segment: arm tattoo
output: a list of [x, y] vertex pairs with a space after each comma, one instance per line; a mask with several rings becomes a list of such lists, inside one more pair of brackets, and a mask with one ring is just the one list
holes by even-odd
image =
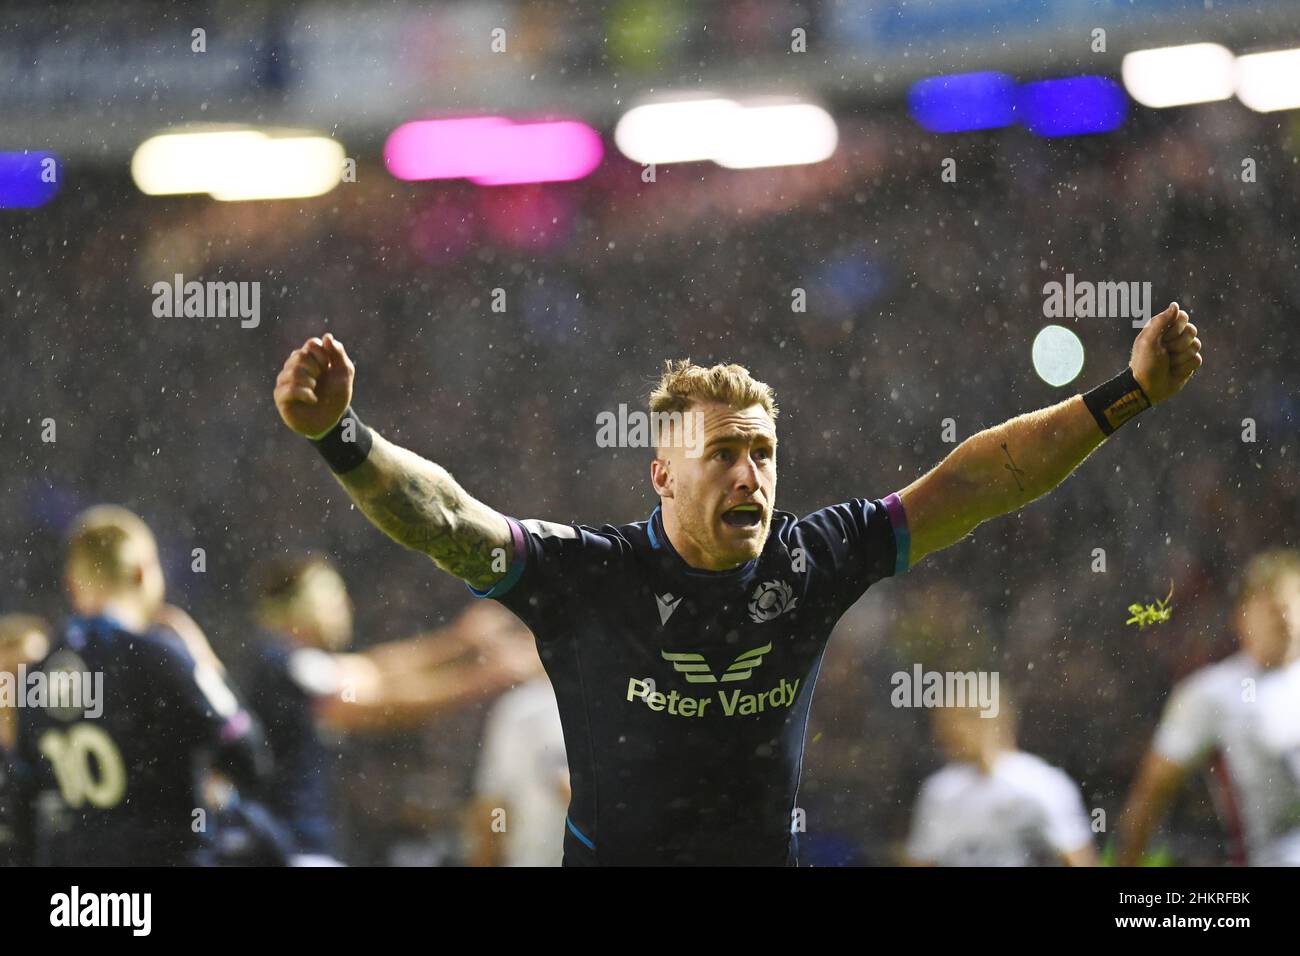
[[503, 517], [468, 494], [445, 469], [376, 435], [370, 455], [362, 465], [337, 477], [355, 503], [375, 526], [400, 544], [429, 555], [439, 567], [482, 591], [504, 576], [512, 551], [510, 531]]

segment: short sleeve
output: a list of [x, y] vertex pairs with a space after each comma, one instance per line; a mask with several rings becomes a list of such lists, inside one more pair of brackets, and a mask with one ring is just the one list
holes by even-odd
[[939, 793], [939, 777], [935, 775], [928, 779], [922, 786], [914, 808], [911, 827], [905, 850], [908, 859], [918, 863], [935, 864], [941, 858], [943, 850], [941, 832], [942, 808]]
[[608, 574], [630, 555], [630, 543], [610, 531], [596, 531], [588, 527], [533, 519], [519, 520], [507, 517], [513, 540], [513, 558], [505, 576], [489, 589], [480, 590], [467, 586], [476, 597], [496, 599], [531, 626], [537, 625], [574, 599], [590, 601], [590, 595], [598, 592]]
[[1194, 677], [1179, 685], [1171, 695], [1154, 738], [1153, 749], [1168, 760], [1185, 767], [1193, 765], [1216, 744], [1216, 709], [1205, 682]]
[[1080, 790], [1065, 772], [1052, 767], [1041, 792], [1044, 806], [1044, 840], [1058, 853], [1069, 853], [1091, 844], [1092, 832]]
[[808, 548], [819, 571], [830, 575], [846, 606], [855, 602], [867, 588], [883, 578], [902, 573], [909, 567], [910, 543], [906, 516], [900, 496], [893, 494], [886, 498], [875, 500], [857, 499], [823, 508], [804, 517], [795, 526], [795, 541]]

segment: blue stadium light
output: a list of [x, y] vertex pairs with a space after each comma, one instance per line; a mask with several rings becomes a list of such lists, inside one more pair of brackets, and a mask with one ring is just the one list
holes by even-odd
[[58, 191], [62, 180], [62, 167], [54, 153], [39, 151], [24, 151], [20, 152], [0, 152], [0, 208], [37, 208], [50, 201]]
[[990, 71], [940, 76], [920, 80], [911, 87], [908, 96], [908, 107], [915, 120], [930, 132], [947, 133], [1003, 127], [1015, 123], [1016, 81], [1008, 74]]
[[1045, 137], [1069, 136], [1113, 131], [1123, 123], [1127, 112], [1127, 97], [1121, 85], [1109, 78], [1098, 76], [1080, 76], [1027, 83], [1020, 87], [1017, 104], [1020, 121], [1034, 134]]

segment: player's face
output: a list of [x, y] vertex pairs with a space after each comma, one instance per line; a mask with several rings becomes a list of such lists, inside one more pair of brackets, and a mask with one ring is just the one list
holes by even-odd
[[952, 761], [970, 762], [976, 759], [980, 750], [980, 733], [982, 729], [977, 722], [979, 719], [977, 714], [964, 708], [942, 708], [935, 711], [932, 717], [935, 735], [948, 759]]
[[1258, 591], [1248, 596], [1240, 607], [1238, 619], [1239, 636], [1243, 647], [1264, 666], [1275, 666], [1295, 657], [1300, 650], [1300, 578], [1290, 577], [1282, 580], [1270, 589]]
[[675, 525], [687, 542], [682, 556], [691, 563], [710, 570], [727, 570], [760, 555], [767, 539], [773, 510], [776, 479], [776, 434], [773, 420], [760, 405], [738, 410], [719, 402], [697, 402], [687, 414], [700, 413], [702, 441], [689, 448], [682, 441], [661, 450], [661, 458], [668, 461], [666, 473], [656, 484], [663, 498], [671, 499]]
[[324, 649], [336, 651], [345, 648], [351, 643], [353, 622], [352, 606], [342, 579], [336, 572], [329, 568], [319, 567], [310, 571], [303, 580], [296, 606], [300, 632]]

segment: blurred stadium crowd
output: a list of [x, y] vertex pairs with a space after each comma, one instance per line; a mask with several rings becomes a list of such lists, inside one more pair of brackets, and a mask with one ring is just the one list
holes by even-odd
[[[307, 446], [284, 432], [270, 398], [281, 357], [310, 334], [333, 330], [359, 365], [355, 408], [372, 427], [447, 467], [473, 494], [507, 514], [596, 525], [644, 520], [654, 506], [645, 450], [597, 447], [596, 415], [641, 403], [665, 358], [739, 362], [775, 387], [782, 410], [779, 508], [800, 514], [847, 497], [885, 497], [946, 455], [943, 420], [954, 419], [958, 437], [1102, 382], [1125, 364], [1132, 335], [1128, 319], [1065, 319], [1089, 349], [1082, 379], [1057, 390], [1033, 375], [1029, 346], [1043, 324], [1043, 284], [1065, 278], [1153, 282], [1156, 309], [1176, 298], [1213, 348], [1194, 389], [1118, 435], [1051, 496], [864, 597], [832, 638], [813, 705], [799, 805], [806, 810], [805, 863], [893, 863], [921, 779], [941, 763], [924, 713], [890, 707], [890, 674], [913, 667], [998, 669], [1019, 710], [1020, 744], [1080, 781], [1086, 806], [1114, 819], [1172, 682], [1234, 648], [1229, 622], [1234, 574], [1256, 549], [1293, 542], [1300, 512], [1296, 435], [1300, 398], [1291, 369], [1300, 351], [1296, 168], [1300, 126], [1221, 105], [1133, 118], [1124, 136], [1045, 141], [1012, 130], [936, 141], [898, 116], [846, 117], [836, 158], [815, 167], [740, 173], [667, 166], [643, 183], [640, 167], [612, 157], [584, 184], [480, 190], [461, 184], [421, 187], [389, 181], [374, 158], [360, 160], [358, 179], [315, 201], [244, 204], [143, 198], [123, 175], [89, 171], [39, 214], [6, 223], [3, 268], [5, 508], [0, 509], [0, 609], [63, 617], [60, 535], [78, 509], [105, 500], [137, 510], [158, 533], [172, 599], [199, 620], [236, 676], [249, 655], [251, 567], [283, 551], [317, 550], [336, 561], [354, 597], [360, 646], [445, 623], [471, 599], [463, 587], [369, 528]], [[479, 754], [486, 704], [411, 731], [339, 743], [340, 790], [350, 863], [461, 860], [458, 831]], [[174, 276], [262, 283], [262, 320], [155, 318], [150, 287]], [[1221, 832], [1204, 788], [1185, 801], [1167, 833], [1180, 863], [1222, 862]], [[1141, 631], [1125, 625], [1128, 604], [1162, 598], [1174, 582], [1171, 621]], [[957, 182], [941, 181], [940, 161], [955, 158]], [[1241, 182], [1242, 159], [1256, 160], [1258, 181]], [[206, 549], [206, 571], [191, 571], [192, 549]], [[807, 290], [807, 311], [793, 311], [794, 289]], [[504, 289], [505, 312], [492, 311], [493, 289]]]

